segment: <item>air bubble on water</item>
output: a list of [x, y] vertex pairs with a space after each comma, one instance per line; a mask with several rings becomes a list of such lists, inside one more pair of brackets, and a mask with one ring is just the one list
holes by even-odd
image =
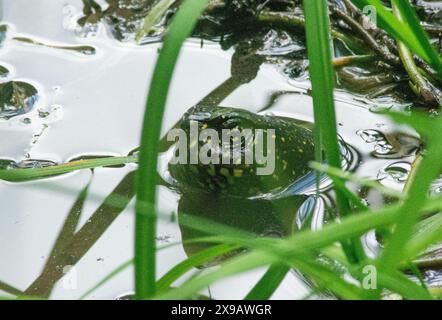
[[15, 163], [12, 164], [11, 167], [21, 169], [34, 169], [48, 167], [53, 166], [58, 164], [54, 161], [48, 160], [26, 159], [28, 160], [23, 160], [19, 162]]
[[115, 299], [116, 300], [135, 300], [135, 294], [132, 292], [128, 292], [130, 293], [125, 293], [117, 296]]
[[38, 116], [41, 118], [47, 118], [50, 114], [50, 112], [41, 108], [39, 109], [38, 110]]
[[428, 280], [437, 280], [442, 281], [442, 275], [440, 271], [430, 270], [429, 270], [425, 272], [425, 276], [426, 276]]
[[433, 195], [441, 195], [442, 193], [442, 186], [438, 186], [433, 189], [431, 191]]
[[440, 111], [437, 109], [433, 109], [435, 108], [431, 109], [430, 108], [429, 112], [431, 116], [436, 117], [440, 115]]
[[357, 135], [361, 137], [366, 143], [373, 143], [378, 141], [382, 141], [385, 139], [383, 134], [379, 131], [370, 129], [365, 129], [367, 130], [361, 130], [357, 131]]
[[397, 162], [388, 166], [381, 170], [380, 171], [377, 176], [378, 180], [383, 180], [388, 179], [393, 181], [396, 183], [404, 183], [407, 181], [409, 174], [411, 170], [411, 164], [408, 162]]
[[27, 117], [23, 118], [21, 120], [22, 123], [27, 125], [32, 123], [32, 122], [31, 118]]
[[442, 176], [441, 176], [433, 182], [430, 188], [430, 195], [433, 196], [438, 196], [442, 195]]
[[385, 134], [380, 131], [372, 129], [358, 130], [356, 134], [361, 137], [363, 141], [369, 144], [374, 144], [372, 155], [377, 158], [392, 159], [407, 157], [413, 155], [415, 151], [420, 149], [421, 145], [421, 142], [419, 138], [407, 133], [399, 132], [393, 132]]
[[377, 114], [383, 114], [391, 110], [394, 106], [392, 105], [381, 105], [377, 104], [375, 105], [371, 105], [369, 108], [370, 111]]
[[392, 151], [393, 147], [389, 144], [385, 142], [379, 142], [374, 148], [374, 152], [378, 155], [386, 155], [390, 153]]
[[271, 30], [265, 35], [263, 48], [259, 51], [257, 53], [261, 55], [278, 55], [276, 56], [284, 55], [295, 52], [299, 51], [304, 50], [304, 46], [303, 46], [298, 43], [285, 31], [281, 31]]

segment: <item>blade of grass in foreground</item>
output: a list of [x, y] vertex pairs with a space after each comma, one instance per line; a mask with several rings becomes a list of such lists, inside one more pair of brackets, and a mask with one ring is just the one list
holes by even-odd
[[108, 282], [117, 275], [119, 274], [133, 264], [133, 259], [131, 259], [123, 263], [113, 270], [95, 285], [81, 296], [80, 295], [79, 300], [83, 300], [96, 290]]
[[203, 265], [212, 261], [216, 258], [233, 251], [234, 250], [239, 248], [239, 246], [232, 245], [228, 244], [224, 244], [213, 247], [210, 247], [189, 257], [185, 260], [175, 266], [160, 279], [157, 284], [158, 292], [162, 292], [171, 287], [173, 283], [186, 273], [196, 267]]
[[135, 234], [135, 288], [137, 299], [144, 299], [155, 295], [156, 265], [155, 239], [156, 233], [156, 216], [145, 213], [155, 212], [156, 190], [156, 173], [159, 148], [160, 134], [166, 101], [173, 72], [182, 44], [191, 33], [200, 15], [207, 4], [209, 0], [186, 0], [181, 6], [170, 26], [158, 59], [151, 82], [147, 100], [141, 137], [137, 183], [136, 219]]
[[247, 295], [244, 300], [265, 300], [270, 299], [273, 294], [282, 282], [291, 268], [285, 265], [275, 264], [276, 265], [271, 265], [263, 276]]
[[391, 35], [396, 38], [405, 43], [408, 48], [427, 62], [437, 71], [439, 75], [442, 75], [442, 61], [436, 51], [429, 42], [426, 32], [421, 28], [420, 23], [415, 13], [408, 0], [400, 0], [395, 2], [401, 12], [406, 17], [405, 21], [401, 21], [394, 16], [392, 12], [388, 11], [384, 5], [380, 0], [351, 0], [361, 9], [369, 5], [374, 7], [381, 26], [384, 29]]
[[98, 158], [78, 160], [52, 166], [44, 167], [40, 168], [0, 169], [0, 180], [3, 180], [13, 182], [21, 182], [54, 176], [71, 172], [84, 169], [93, 169], [98, 167], [115, 166], [138, 162], [138, 156], [127, 156], [125, 157], [114, 157]]
[[[390, 239], [378, 263], [394, 269], [404, 257], [405, 253], [404, 248], [412, 235], [413, 230], [419, 219], [419, 211], [425, 204], [429, 202], [428, 197], [428, 191], [431, 184], [437, 177], [440, 173], [440, 163], [442, 159], [442, 147], [439, 142], [437, 136], [433, 134], [427, 137], [427, 148], [425, 156], [413, 175], [413, 180], [409, 185], [408, 191], [400, 210], [403, 218], [399, 219], [394, 232]], [[442, 129], [442, 118], [436, 120], [431, 122], [430, 132], [440, 132]], [[415, 120], [410, 117], [406, 122], [406, 118], [392, 114], [391, 117], [397, 121], [401, 120], [412, 126]], [[415, 129], [419, 131], [417, 127]]]
[[[330, 26], [328, 15], [328, 8], [327, 1], [323, 0], [314, 1], [308, 0], [304, 2], [307, 43], [309, 63], [309, 69], [312, 86], [314, 107], [315, 129], [319, 131], [320, 140], [324, 149], [327, 161], [330, 165], [340, 168], [341, 160], [337, 138], [336, 119], [334, 108], [333, 92], [334, 86], [334, 71], [331, 63], [332, 59], [331, 51]], [[341, 243], [350, 261], [358, 261], [364, 259], [364, 255], [360, 241], [354, 238], [350, 242], [346, 241]], [[344, 194], [336, 190], [338, 208], [342, 216], [347, 216], [350, 212], [350, 206]]]

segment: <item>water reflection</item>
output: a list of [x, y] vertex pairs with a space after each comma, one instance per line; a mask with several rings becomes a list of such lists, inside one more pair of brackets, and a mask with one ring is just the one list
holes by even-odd
[[[143, 111], [145, 83], [157, 55], [157, 45], [133, 48], [112, 42], [96, 23], [101, 19], [111, 28], [112, 35], [123, 42], [132, 39], [134, 29], [140, 22], [142, 1], [108, 1], [109, 7], [96, 8], [93, 1], [88, 1], [90, 8], [85, 7], [78, 35], [90, 36], [86, 39], [77, 39], [70, 28], [61, 29], [61, 19], [74, 17], [76, 27], [79, 16], [53, 0], [35, 4], [24, 1], [0, 1], [1, 6], [15, 9], [7, 12], [8, 23], [37, 39], [45, 39], [41, 44], [64, 43], [75, 46], [80, 42], [92, 43], [103, 55], [83, 58], [70, 54], [59, 55], [59, 50], [45, 50], [34, 45], [24, 46], [12, 41], [1, 51], [4, 68], [21, 77], [28, 77], [42, 84], [40, 106], [28, 110], [31, 123], [20, 127], [13, 117], [0, 128], [5, 133], [1, 151], [0, 168], [18, 164], [28, 167], [41, 167], [77, 158], [86, 159], [91, 155], [125, 154], [136, 146], [139, 136], [139, 120]], [[16, 279], [28, 294], [49, 296], [62, 276], [64, 266], [83, 264], [84, 277], [90, 277], [85, 286], [94, 285], [100, 276], [132, 253], [132, 227], [115, 221], [134, 196], [134, 173], [129, 173], [119, 181], [102, 178], [126, 173], [129, 167], [95, 172], [92, 182], [100, 192], [118, 185], [98, 208], [85, 199], [89, 181], [76, 182], [75, 188], [81, 191], [64, 222], [42, 271], [30, 286], [26, 281], [37, 274], [40, 256], [47, 256], [46, 243], [55, 230], [54, 220], [64, 212], [66, 206], [54, 205], [56, 199], [67, 205], [74, 197], [43, 197], [40, 190], [32, 196], [27, 184], [1, 185], [5, 210], [11, 214], [2, 216], [2, 260], [1, 277]], [[296, 124], [312, 128], [311, 97], [291, 91], [300, 89], [287, 82], [290, 77], [304, 82], [308, 73], [302, 35], [269, 27], [257, 33], [255, 25], [245, 31], [235, 26], [221, 42], [225, 50], [234, 46], [230, 51], [221, 51], [217, 45], [192, 40], [187, 43], [177, 73], [178, 84], [173, 86], [164, 126], [170, 128], [187, 108], [193, 105], [217, 106], [222, 105], [266, 111], [268, 117], [284, 116], [297, 119]], [[332, 198], [323, 194], [319, 199], [309, 195], [315, 194], [315, 174], [308, 173], [301, 181], [296, 181], [279, 197], [248, 199], [210, 193], [194, 194], [183, 192], [176, 208], [177, 194], [166, 188], [161, 189], [159, 203], [171, 212], [178, 211], [178, 223], [184, 239], [191, 239], [205, 234], [188, 228], [183, 222], [187, 215], [200, 216], [251, 232], [257, 236], [285, 236], [304, 228], [319, 229], [326, 219], [327, 207], [333, 207]], [[388, 123], [382, 115], [370, 113], [366, 104], [353, 105], [355, 96], [348, 94], [345, 102], [337, 102], [337, 114], [342, 137], [341, 150], [349, 170], [375, 178], [380, 168], [386, 168], [394, 183], [402, 183], [406, 174], [403, 166], [389, 166], [399, 158], [413, 156], [421, 141], [411, 136], [390, 136], [377, 127], [377, 123]], [[379, 89], [373, 80], [380, 79], [389, 91], [395, 86], [391, 78], [373, 73], [369, 79], [362, 69], [359, 75], [374, 92]], [[167, 270], [185, 257], [179, 248], [160, 257], [161, 270]], [[114, 289], [124, 293], [131, 289], [131, 273], [124, 281], [100, 293], [101, 297], [116, 296]], [[158, 239], [179, 238], [177, 224], [160, 225]], [[29, 144], [41, 131], [39, 119], [51, 124], [44, 137], [30, 149]], [[63, 105], [66, 115], [59, 123], [46, 121], [57, 114], [51, 106]], [[52, 180], [58, 188], [77, 179], [83, 172]], [[366, 197], [372, 206], [393, 202], [373, 194]], [[202, 22], [197, 31], [205, 38], [216, 38], [227, 31], [218, 29], [210, 34], [202, 34]], [[185, 244], [184, 249], [188, 255], [210, 245], [205, 243], [198, 246]], [[108, 270], [97, 267], [95, 254], [110, 262]], [[6, 39], [6, 26], [0, 25], [0, 47]], [[60, 289], [54, 293], [54, 297], [76, 296]], [[321, 191], [330, 185], [330, 180], [322, 176]], [[79, 1], [67, 1], [72, 8], [83, 9]], [[16, 9], [27, 5], [31, 13], [23, 14]], [[6, 252], [22, 252], [27, 257], [19, 258]], [[45, 181], [32, 183], [37, 188], [45, 189]], [[79, 213], [88, 209], [94, 213], [89, 217]], [[364, 140], [355, 135], [360, 128], [369, 129], [359, 133]], [[27, 223], [28, 229], [20, 228], [20, 223]], [[440, 183], [435, 185], [435, 193], [440, 191]], [[390, 103], [395, 102], [390, 95], [386, 100]], [[119, 201], [115, 202], [115, 195], [123, 197]], [[37, 249], [28, 242], [41, 245]], [[3, 147], [13, 142], [13, 148]], [[345, 87], [350, 88], [352, 84], [350, 80]], [[123, 243], [116, 251], [116, 243]], [[102, 92], [113, 92], [108, 97]], [[243, 26], [248, 20], [241, 20]], [[233, 51], [232, 61], [228, 60]]]
[[8, 81], [0, 84], [0, 119], [7, 119], [23, 114], [28, 113], [32, 109], [36, 102], [38, 98], [38, 93], [36, 88], [32, 85], [28, 83], [20, 81]]
[[58, 45], [46, 43], [39, 41], [27, 37], [23, 37], [15, 36], [17, 37], [13, 37], [13, 40], [23, 43], [39, 46], [62, 50], [70, 51], [78, 53], [89, 56], [90, 55], [94, 55], [96, 52], [96, 48], [92, 46], [88, 45]]
[[53, 289], [58, 280], [64, 276], [63, 270], [65, 266], [75, 266], [79, 261], [91, 248], [126, 207], [134, 195], [135, 177], [135, 170], [126, 175], [122, 181], [115, 188], [95, 211], [83, 226], [76, 232], [77, 228], [88, 191], [88, 185], [81, 191], [76, 201], [72, 207], [65, 221], [54, 245], [52, 250], [40, 275], [24, 292], [28, 295], [34, 295], [42, 297], [48, 297]]
[[[252, 200], [248, 199], [222, 195], [202, 193], [186, 193], [181, 196], [178, 207], [178, 222], [194, 217], [198, 217], [237, 229], [249, 232], [257, 236], [276, 237], [284, 237], [290, 235], [297, 230], [297, 226], [295, 222], [298, 210], [306, 198], [306, 196], [289, 197], [276, 200], [257, 199]], [[184, 223], [180, 223], [181, 234], [184, 241], [187, 241], [211, 235], [210, 228], [206, 233], [189, 227]], [[215, 245], [207, 243], [192, 244], [184, 243], [184, 248], [187, 255], [191, 256], [199, 251]]]
[[421, 140], [415, 136], [407, 133], [397, 131], [397, 132], [384, 133], [379, 130], [371, 129], [365, 129], [363, 130], [359, 130], [357, 133], [366, 143], [374, 145], [372, 155], [377, 158], [386, 159], [397, 159], [407, 157], [412, 155], [419, 150], [422, 144]]

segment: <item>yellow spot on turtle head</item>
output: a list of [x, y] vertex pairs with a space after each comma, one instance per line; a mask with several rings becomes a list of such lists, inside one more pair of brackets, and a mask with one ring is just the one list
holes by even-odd
[[235, 177], [241, 177], [243, 174], [243, 170], [241, 169], [234, 169], [233, 173]]
[[230, 173], [228, 169], [226, 168], [221, 168], [220, 170], [220, 174], [226, 177], [229, 177], [230, 175]]

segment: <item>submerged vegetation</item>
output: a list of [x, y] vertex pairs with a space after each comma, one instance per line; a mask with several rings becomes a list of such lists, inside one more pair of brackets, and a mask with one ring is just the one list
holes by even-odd
[[[76, 33], [83, 34], [105, 23], [117, 41], [147, 45], [153, 42], [163, 41], [149, 88], [140, 146], [125, 157], [83, 157], [61, 164], [40, 161], [38, 166], [29, 166], [7, 159], [0, 161], [0, 178], [8, 183], [42, 179], [80, 170], [137, 163], [137, 169], [125, 176], [83, 226], [78, 227], [86, 197], [94, 198], [86, 185], [72, 207], [40, 276], [24, 291], [0, 281], [0, 290], [17, 297], [49, 297], [55, 285], [63, 276], [63, 266], [77, 264], [131, 201], [136, 197], [135, 259], [124, 263], [81, 297], [85, 297], [131, 265], [135, 265], [135, 298], [176, 299], [201, 298], [201, 292], [211, 284], [231, 276], [264, 267], [267, 271], [243, 299], [270, 299], [287, 274], [295, 270], [309, 285], [312, 297], [332, 297], [342, 299], [429, 299], [440, 298], [440, 284], [435, 286], [426, 279], [425, 271], [442, 269], [438, 244], [442, 239], [442, 200], [439, 193], [431, 192], [433, 183], [440, 177], [442, 147], [436, 134], [442, 130], [439, 112], [442, 103], [441, 12], [431, 1], [381, 0], [242, 0], [107, 0], [105, 6], [94, 0], [83, 0], [83, 15], [79, 18]], [[231, 76], [189, 110], [174, 127], [189, 133], [191, 120], [197, 121], [200, 127], [220, 133], [224, 129], [275, 129], [275, 172], [267, 176], [254, 175], [259, 165], [229, 164], [169, 164], [167, 175], [157, 170], [159, 153], [175, 153], [175, 145], [161, 135], [164, 111], [175, 66], [184, 41], [191, 36], [201, 40], [218, 42], [224, 50], [232, 49]], [[411, 156], [415, 159], [408, 172], [400, 165], [391, 165], [383, 172], [405, 182], [402, 192], [350, 172], [359, 161], [357, 154], [338, 134], [333, 93], [335, 89], [344, 90], [378, 105], [376, 109], [394, 122], [414, 129], [417, 134], [397, 133], [384, 136], [378, 132], [365, 130], [357, 133], [370, 142], [388, 141], [375, 156], [387, 159]], [[240, 86], [253, 81], [264, 64], [275, 64], [289, 80], [311, 82], [308, 93], [313, 99], [314, 123], [276, 116], [271, 113], [260, 115], [238, 108], [220, 107], [221, 102]], [[174, 190], [180, 195], [177, 213], [181, 242], [187, 257], [159, 278], [156, 271], [157, 253], [163, 248], [157, 244], [157, 219], [171, 220], [170, 215], [157, 210], [157, 191], [159, 184]], [[31, 110], [38, 91], [30, 84], [12, 80], [0, 84], [0, 116], [4, 121]], [[96, 54], [92, 46], [49, 45], [24, 37], [14, 37], [16, 41], [63, 50], [90, 49], [86, 54]], [[361, 240], [369, 233], [375, 234], [378, 250], [374, 255]], [[372, 190], [384, 200], [381, 206], [371, 206], [364, 195]], [[273, 103], [288, 92], [276, 92], [261, 112], [269, 111]], [[0, 43], [6, 39], [7, 27], [0, 25]], [[252, 141], [245, 141], [240, 147], [242, 157]], [[206, 269], [189, 277], [184, 277], [196, 269]], [[6, 67], [0, 67], [2, 74], [8, 73]]]

